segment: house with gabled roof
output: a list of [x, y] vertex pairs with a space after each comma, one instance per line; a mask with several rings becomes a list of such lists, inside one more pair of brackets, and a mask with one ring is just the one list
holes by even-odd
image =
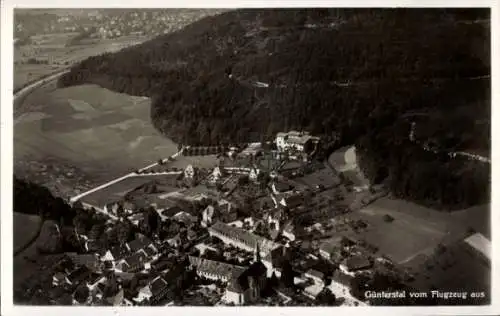
[[201, 277], [212, 280], [217, 281], [217, 280], [225, 282], [229, 281], [234, 275], [238, 275], [242, 273], [247, 267], [230, 264], [226, 263], [193, 256], [189, 256], [189, 260], [191, 267], [195, 269], [197, 274]]
[[294, 188], [291, 185], [282, 181], [273, 181], [270, 185], [271, 188], [273, 193], [277, 195], [280, 194], [291, 191]]
[[101, 257], [101, 261], [109, 261], [115, 263], [121, 260], [130, 254], [130, 250], [125, 246], [123, 245], [119, 245], [117, 246], [110, 248], [112, 249], [107, 250], [105, 254]]
[[355, 255], [348, 258], [344, 260], [344, 262], [338, 267], [342, 270], [341, 271], [347, 274], [370, 268], [372, 266], [372, 262], [366, 257], [362, 255]]
[[280, 207], [295, 208], [303, 204], [304, 203], [304, 199], [302, 195], [300, 193], [291, 191], [292, 192], [288, 192], [277, 194], [272, 194], [271, 197], [272, 198], [274, 203], [275, 203], [275, 207]]
[[138, 295], [133, 299], [136, 303], [140, 305], [149, 304], [153, 304], [157, 302], [166, 296], [171, 290], [167, 281], [165, 281], [160, 275], [150, 282], [145, 286], [139, 290]]
[[134, 253], [139, 251], [145, 248], [151, 248], [156, 251], [158, 251], [156, 247], [153, 243], [148, 237], [141, 234], [139, 234], [135, 239], [129, 242], [125, 245], [129, 252]]
[[92, 271], [90, 270], [85, 266], [81, 266], [69, 274], [66, 278], [67, 283], [71, 285], [76, 285], [81, 283], [82, 282], [86, 281], [87, 278], [91, 275]]
[[255, 166], [252, 166], [250, 169], [249, 175], [249, 179], [254, 182], [257, 181], [261, 172], [261, 170]]
[[124, 272], [127, 272], [132, 273], [137, 272], [143, 269], [147, 261], [148, 261], [146, 256], [141, 252], [137, 252], [132, 255], [124, 259], [118, 264], [117, 263], [117, 268]]

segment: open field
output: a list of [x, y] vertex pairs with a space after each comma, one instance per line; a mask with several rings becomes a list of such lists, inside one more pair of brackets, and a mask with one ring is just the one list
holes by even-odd
[[218, 158], [217, 160], [216, 155], [208, 155], [204, 156], [181, 156], [177, 157], [174, 161], [165, 163], [168, 168], [185, 168], [190, 164], [195, 167], [202, 168], [214, 168], [217, 164]]
[[[401, 200], [397, 200], [384, 197], [358, 211], [347, 215], [353, 219], [363, 219], [368, 225], [367, 230], [354, 236], [365, 240], [379, 248], [380, 253], [387, 256], [395, 262], [402, 264], [411, 260], [420, 254], [431, 254], [439, 243], [448, 244], [464, 238], [467, 233], [467, 227], [462, 222], [458, 221], [449, 213], [440, 212]], [[383, 217], [387, 214], [395, 219], [391, 222], [385, 222]]]
[[40, 217], [36, 215], [31, 215], [15, 212], [13, 212], [13, 248], [14, 250], [18, 249], [24, 245], [34, 237], [38, 233], [38, 229], [41, 221]]
[[134, 176], [125, 179], [121, 181], [103, 189], [87, 195], [81, 199], [82, 202], [101, 207], [110, 202], [122, 199], [127, 193], [137, 188], [142, 185], [153, 182], [154, 181], [159, 183], [158, 188], [163, 192], [160, 194], [165, 194], [179, 189], [174, 187], [166, 185], [161, 185], [162, 179], [165, 179], [170, 176]]
[[[99, 40], [94, 43], [90, 43], [85, 45], [72, 46], [66, 47], [66, 42], [78, 33], [63, 33], [61, 34], [52, 34], [33, 37], [33, 44], [14, 48], [14, 89], [24, 86], [26, 83], [40, 78], [51, 73], [69, 66], [86, 58], [106, 52], [112, 52], [117, 51], [125, 47], [137, 44], [145, 40], [145, 37], [130, 36], [112, 40]], [[48, 64], [30, 64], [26, 62], [31, 58], [48, 62]]]
[[469, 208], [451, 213], [452, 218], [457, 221], [461, 223], [466, 227], [471, 228], [476, 231], [479, 232], [489, 239], [491, 240], [491, 208], [489, 203], [484, 205], [480, 205]]
[[22, 115], [17, 118], [14, 130], [14, 148], [15, 160], [43, 160], [49, 157], [58, 158], [73, 165], [83, 172], [95, 176], [94, 180], [104, 182], [164, 157], [169, 156], [177, 151], [177, 145], [157, 132], [150, 123], [149, 113], [150, 107], [150, 99], [130, 96], [113, 92], [94, 85], [85, 85], [61, 89], [56, 89], [49, 86], [38, 89], [27, 96], [22, 105]]

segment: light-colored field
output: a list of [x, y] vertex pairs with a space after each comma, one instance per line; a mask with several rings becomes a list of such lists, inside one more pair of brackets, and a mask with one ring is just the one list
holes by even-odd
[[22, 106], [33, 114], [26, 113], [17, 119], [14, 130], [14, 147], [15, 159], [43, 159], [49, 156], [63, 159], [85, 172], [102, 178], [103, 182], [173, 154], [177, 151], [177, 145], [157, 132], [150, 123], [150, 102], [148, 98], [130, 96], [113, 92], [94, 85], [83, 85], [64, 89], [42, 88], [27, 96]]
[[[137, 176], [135, 177], [130, 177], [103, 189], [87, 195], [81, 199], [82, 202], [99, 207], [103, 207], [108, 203], [115, 201], [120, 200], [129, 192], [145, 184], [156, 180], [160, 181], [170, 176]], [[168, 189], [168, 186], [161, 186], [162, 190]], [[175, 188], [171, 188], [171, 191], [177, 190]]]
[[14, 243], [13, 248], [14, 250], [26, 244], [29, 240], [33, 238], [38, 231], [38, 229], [41, 219], [38, 215], [31, 215], [15, 212], [13, 214], [13, 241]]
[[[360, 233], [355, 237], [364, 239], [379, 248], [380, 253], [387, 256], [397, 263], [403, 264], [411, 260], [420, 254], [428, 254], [433, 252], [436, 246], [440, 243], [446, 244], [462, 238], [466, 233], [467, 228], [462, 222], [458, 221], [449, 213], [429, 209], [406, 201], [384, 197], [348, 216], [354, 219], [361, 219], [368, 223], [369, 227], [365, 232]], [[391, 222], [385, 222], [383, 217], [387, 214], [395, 219]]]
[[20, 88], [27, 84], [57, 71], [61, 70], [65, 67], [61, 65], [38, 65], [25, 64], [21, 65], [14, 65], [14, 77], [13, 88], [16, 89]]
[[[65, 47], [66, 43], [78, 33], [64, 33], [40, 36], [33, 39], [37, 43], [14, 48], [14, 88], [18, 88], [23, 86], [27, 83], [64, 68], [89, 57], [107, 52], [113, 52], [132, 45], [137, 44], [147, 39], [143, 37], [130, 36], [111, 40], [99, 40], [95, 43], [91, 43], [84, 45]], [[31, 58], [35, 58], [39, 60], [48, 60], [48, 65], [40, 65], [26, 64], [26, 61]]]
[[208, 169], [214, 168], [217, 164], [218, 160], [216, 155], [209, 155], [205, 156], [180, 156], [173, 161], [166, 164], [167, 167], [172, 168], [185, 168], [190, 164], [195, 167], [202, 168], [210, 168]]

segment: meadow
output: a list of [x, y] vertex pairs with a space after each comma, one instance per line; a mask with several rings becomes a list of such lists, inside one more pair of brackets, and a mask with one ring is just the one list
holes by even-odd
[[[364, 239], [378, 248], [381, 255], [385, 255], [397, 263], [402, 264], [409, 262], [420, 255], [431, 255], [439, 244], [450, 244], [462, 239], [467, 235], [469, 229], [463, 219], [459, 220], [451, 213], [440, 212], [402, 200], [384, 197], [347, 216], [352, 219], [361, 219], [369, 225], [366, 230], [357, 234], [356, 238]], [[385, 214], [390, 216], [394, 219], [391, 223], [384, 220]], [[468, 217], [480, 216], [470, 212]]]
[[[83, 45], [71, 46], [66, 46], [66, 43], [78, 33], [50, 34], [32, 37], [34, 43], [14, 48], [14, 89], [17, 89], [31, 82], [50, 74], [68, 67], [91, 56], [98, 55], [107, 52], [114, 52], [126, 47], [145, 41], [144, 37], [131, 36], [110, 40], [99, 39], [94, 42]], [[32, 64], [27, 61], [32, 58], [43, 61], [47, 61], [47, 64]]]
[[179, 189], [168, 185], [162, 184], [163, 180], [171, 179], [173, 177], [163, 175], [161, 176], [134, 176], [127, 178], [112, 185], [90, 194], [81, 198], [81, 201], [98, 207], [104, 207], [108, 203], [123, 199], [127, 193], [143, 185], [154, 182], [159, 184], [157, 186], [162, 192], [162, 194], [172, 192]]
[[14, 129], [14, 150], [15, 160], [42, 160], [49, 157], [58, 158], [77, 167], [84, 173], [93, 175], [95, 180], [104, 182], [153, 162], [171, 155], [177, 151], [177, 145], [157, 132], [149, 122], [150, 99], [141, 97], [135, 97], [110, 91], [95, 85], [85, 85], [59, 89], [49, 86], [38, 89], [26, 97], [22, 105], [21, 115], [17, 117]]

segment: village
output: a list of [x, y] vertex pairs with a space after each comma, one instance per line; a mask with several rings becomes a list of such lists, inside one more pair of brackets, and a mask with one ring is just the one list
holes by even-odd
[[[382, 188], [370, 186], [348, 165], [352, 157], [352, 147], [333, 159], [345, 159], [343, 168], [340, 163], [322, 162], [315, 158], [321, 139], [304, 132], [277, 133], [274, 142], [246, 144], [242, 146], [182, 147], [176, 157], [161, 160], [150, 168], [135, 170], [136, 177], [150, 177], [155, 179], [127, 192], [121, 200], [108, 200], [101, 206], [82, 195], [72, 201], [74, 207], [85, 209], [86, 214], [94, 213], [94, 217], [76, 220], [75, 229], [79, 240], [84, 246], [83, 253], [64, 253], [47, 265], [53, 274], [49, 295], [54, 304], [140, 306], [190, 305], [341, 306], [360, 306], [370, 304], [363, 299], [362, 290], [352, 288], [356, 278], [368, 278], [378, 271], [398, 272], [392, 261], [378, 253], [376, 248], [365, 240], [356, 238], [356, 233], [366, 228], [367, 223], [342, 216], [384, 195]], [[216, 155], [217, 163], [212, 169], [189, 164], [184, 168], [169, 167], [169, 161], [197, 155]]]

